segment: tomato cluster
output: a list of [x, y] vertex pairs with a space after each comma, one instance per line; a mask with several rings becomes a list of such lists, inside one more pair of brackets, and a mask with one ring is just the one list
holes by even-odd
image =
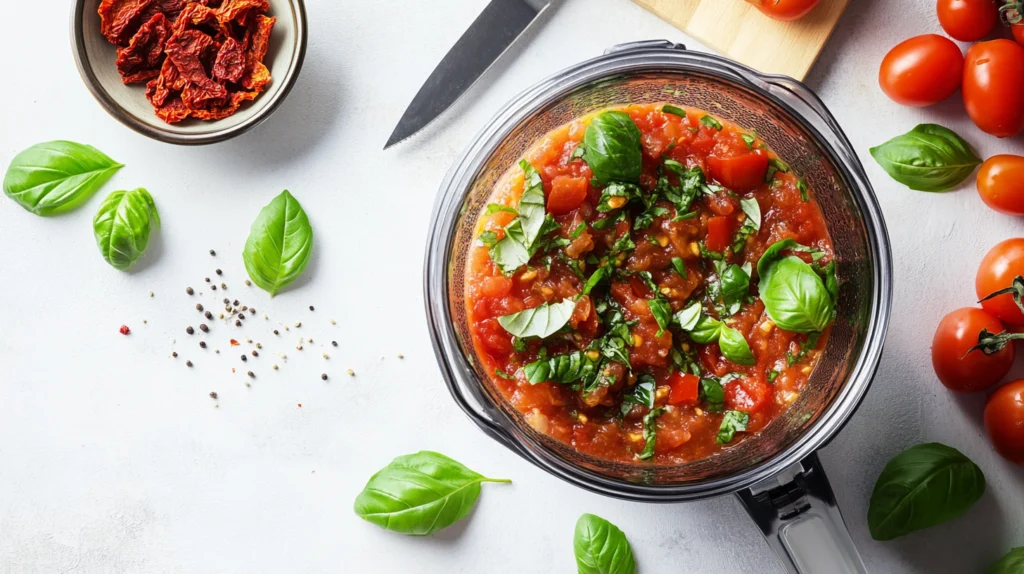
[[[961, 308], [947, 315], [939, 324], [933, 339], [932, 352], [933, 368], [941, 383], [955, 392], [975, 392], [988, 390], [1005, 378], [1015, 359], [1014, 340], [1024, 338], [1024, 334], [1016, 332], [1024, 326], [1024, 238], [1012, 238], [997, 244], [983, 258], [976, 277], [976, 291], [982, 308]], [[998, 388], [988, 399], [984, 417], [986, 429], [997, 452], [1007, 459], [1019, 465], [1024, 465], [1024, 378]]]

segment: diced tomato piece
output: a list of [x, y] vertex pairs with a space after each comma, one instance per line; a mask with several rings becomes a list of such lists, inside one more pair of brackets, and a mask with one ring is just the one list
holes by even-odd
[[725, 401], [727, 409], [753, 413], [758, 412], [767, 406], [771, 392], [771, 386], [758, 377], [747, 376], [734, 382], [725, 385]]
[[511, 292], [512, 286], [512, 280], [504, 276], [499, 275], [486, 277], [481, 281], [481, 292], [488, 297], [501, 298], [506, 296]]
[[547, 211], [556, 215], [565, 214], [579, 207], [587, 197], [587, 191], [588, 183], [586, 179], [579, 177], [558, 176], [552, 180], [550, 193], [547, 198]]
[[768, 168], [769, 158], [763, 149], [757, 149], [744, 154], [731, 157], [720, 157], [712, 155], [707, 158], [707, 163], [712, 177], [724, 186], [735, 191], [748, 191], [758, 188], [763, 182]]
[[698, 399], [699, 377], [689, 373], [675, 373], [669, 379], [670, 391], [668, 403], [672, 405], [691, 404], [696, 403]]
[[732, 225], [728, 217], [721, 216], [709, 218], [707, 225], [708, 234], [705, 243], [708, 250], [721, 253], [730, 245], [732, 237]]

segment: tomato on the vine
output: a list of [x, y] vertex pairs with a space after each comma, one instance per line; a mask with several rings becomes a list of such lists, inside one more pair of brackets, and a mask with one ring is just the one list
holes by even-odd
[[1000, 39], [975, 44], [968, 50], [963, 69], [962, 95], [968, 114], [977, 126], [985, 132], [998, 137], [1012, 137], [1024, 130], [1024, 47], [1008, 39]]
[[984, 413], [984, 425], [996, 451], [1006, 459], [1018, 465], [1024, 465], [1024, 379], [1011, 382], [997, 389], [988, 399]]
[[820, 0], [747, 0], [756, 7], [763, 13], [776, 20], [785, 21], [791, 21], [800, 19], [809, 13], [819, 4]]
[[1024, 215], [1024, 157], [1020, 156], [1004, 154], [991, 157], [983, 163], [977, 177], [977, 186], [979, 194], [984, 202], [991, 208], [1002, 213], [1020, 216]]
[[972, 42], [980, 40], [992, 32], [999, 20], [999, 8], [994, 0], [937, 0], [937, 13], [940, 24], [947, 34], [957, 40], [965, 42]]
[[881, 64], [879, 72], [879, 84], [889, 98], [902, 105], [919, 107], [935, 104], [949, 97], [958, 89], [963, 78], [963, 55], [957, 45], [947, 38], [934, 34], [928, 34], [911, 38], [899, 44], [887, 53]]
[[[931, 352], [933, 368], [941, 383], [951, 390], [959, 392], [973, 392], [985, 390], [997, 383], [1009, 372], [1015, 357], [1015, 351], [1011, 341], [1016, 335], [1006, 334], [1001, 322], [988, 312], [977, 308], [962, 308], [948, 314], [939, 324], [934, 335]], [[982, 338], [983, 333], [989, 334], [986, 338]]]
[[1024, 279], [1018, 281], [1018, 277], [1024, 277], [1024, 238], [1012, 238], [995, 245], [982, 259], [976, 277], [976, 292], [983, 308], [1003, 321], [1015, 325], [1024, 325], [1024, 312], [1018, 302], [1024, 295]]

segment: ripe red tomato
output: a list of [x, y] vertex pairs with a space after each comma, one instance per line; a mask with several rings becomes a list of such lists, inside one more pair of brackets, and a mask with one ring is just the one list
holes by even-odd
[[805, 16], [819, 4], [820, 0], [747, 0], [752, 4], [758, 8], [761, 12], [776, 20], [785, 21], [791, 21], [799, 19]]
[[[998, 291], [1011, 287], [1015, 278], [1024, 275], [1024, 238], [1012, 238], [995, 245], [982, 259], [976, 278], [976, 293], [979, 301]], [[1016, 304], [1011, 294], [1007, 293], [981, 302], [982, 307], [988, 312], [1005, 322], [1015, 325], [1024, 325], [1024, 313]]]
[[1024, 47], [1010, 40], [1001, 39], [975, 44], [968, 50], [964, 66], [962, 95], [968, 114], [977, 126], [987, 133], [1000, 137], [1012, 137], [1024, 130]]
[[996, 451], [1006, 459], [1018, 465], [1024, 465], [1024, 379], [1011, 382], [997, 389], [988, 399], [984, 413], [984, 421], [986, 429]]
[[731, 190], [738, 191], [747, 191], [755, 189], [763, 183], [768, 169], [769, 159], [766, 153], [762, 148], [730, 157], [708, 156], [707, 162], [712, 178]]
[[980, 169], [977, 180], [977, 186], [979, 194], [984, 202], [991, 208], [1002, 213], [1020, 216], [1024, 215], [1024, 157], [1013, 155], [996, 155], [985, 161]]
[[1024, 24], [1019, 24], [1015, 25], [1011, 25], [1010, 27], [1012, 34], [1014, 38], [1019, 44], [1024, 45]]
[[965, 42], [975, 42], [985, 37], [994, 29], [999, 19], [999, 8], [994, 0], [937, 0], [937, 11], [939, 22], [948, 35], [957, 40]]
[[1010, 371], [1015, 355], [1012, 342], [993, 354], [987, 355], [980, 350], [970, 351], [978, 343], [980, 334], [983, 329], [995, 334], [1005, 331], [1001, 322], [988, 312], [977, 308], [961, 308], [947, 315], [938, 325], [932, 342], [932, 361], [935, 372], [942, 384], [951, 390], [959, 392], [973, 392], [985, 390], [997, 383]]
[[918, 107], [931, 105], [946, 99], [956, 91], [962, 81], [964, 60], [959, 47], [952, 41], [935, 33], [910, 38], [894, 47], [884, 58], [881, 64], [879, 74], [879, 84], [889, 98], [902, 105]]

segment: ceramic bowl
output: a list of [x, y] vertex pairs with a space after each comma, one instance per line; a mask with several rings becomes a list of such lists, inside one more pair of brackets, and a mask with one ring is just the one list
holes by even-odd
[[117, 47], [107, 41], [100, 31], [100, 19], [97, 12], [100, 0], [75, 0], [71, 23], [72, 44], [77, 66], [86, 85], [100, 104], [116, 119], [133, 130], [160, 141], [181, 145], [202, 145], [224, 141], [248, 131], [269, 117], [281, 104], [295, 83], [303, 62], [307, 41], [307, 23], [303, 0], [270, 0], [269, 15], [277, 18], [264, 62], [273, 78], [266, 90], [253, 101], [245, 103], [233, 116], [215, 121], [188, 119], [177, 124], [168, 124], [155, 115], [153, 108], [145, 96], [145, 84], [123, 85], [115, 64]]

